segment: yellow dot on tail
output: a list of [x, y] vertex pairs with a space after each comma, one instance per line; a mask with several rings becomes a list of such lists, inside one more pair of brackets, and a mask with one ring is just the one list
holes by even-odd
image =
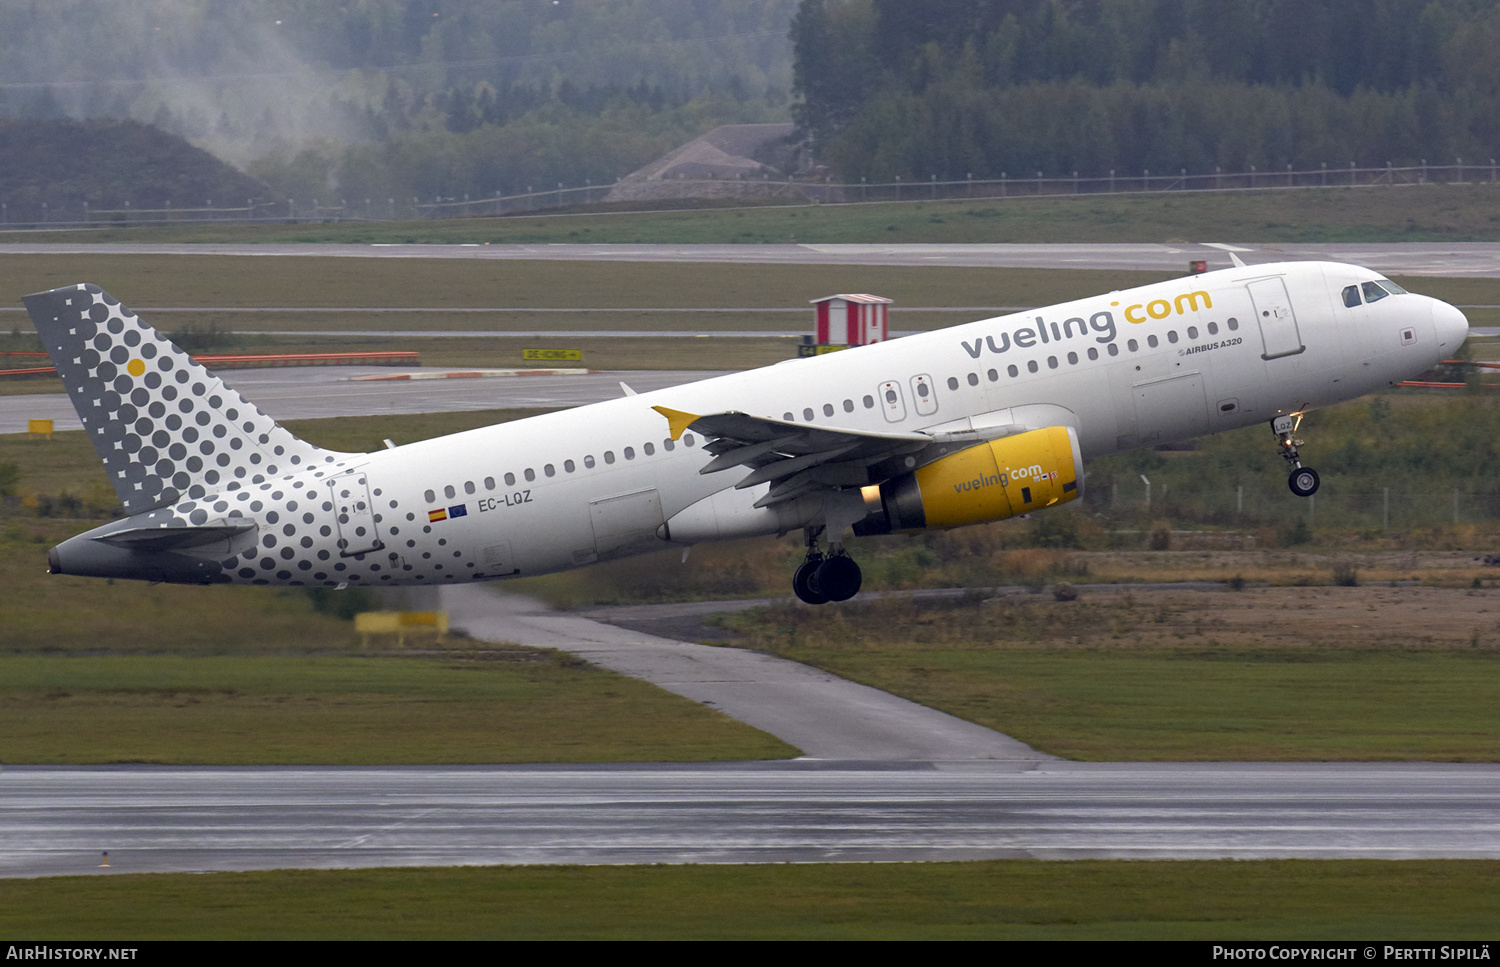
[[145, 365], [143, 360], [139, 358], [131, 359], [126, 368], [127, 372], [132, 376], [137, 377], [141, 376], [145, 370]]

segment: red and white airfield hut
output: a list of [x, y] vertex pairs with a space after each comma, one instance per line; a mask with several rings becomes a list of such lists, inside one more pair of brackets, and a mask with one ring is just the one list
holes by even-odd
[[838, 294], [811, 300], [816, 309], [816, 322], [815, 339], [817, 345], [835, 345], [856, 346], [872, 344], [889, 340], [888, 312], [891, 299], [868, 294]]

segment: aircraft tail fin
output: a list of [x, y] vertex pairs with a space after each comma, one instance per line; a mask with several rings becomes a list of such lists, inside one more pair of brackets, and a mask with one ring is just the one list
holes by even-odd
[[239, 489], [318, 464], [333, 462], [346, 455], [324, 450], [296, 438], [98, 286], [81, 284], [26, 296], [23, 301], [126, 511], [134, 514], [175, 503], [179, 499]]

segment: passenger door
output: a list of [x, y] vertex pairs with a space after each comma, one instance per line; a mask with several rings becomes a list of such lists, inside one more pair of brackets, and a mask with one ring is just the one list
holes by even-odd
[[1247, 287], [1253, 302], [1263, 341], [1263, 359], [1267, 360], [1301, 353], [1304, 349], [1297, 323], [1283, 279], [1278, 277], [1250, 282]]

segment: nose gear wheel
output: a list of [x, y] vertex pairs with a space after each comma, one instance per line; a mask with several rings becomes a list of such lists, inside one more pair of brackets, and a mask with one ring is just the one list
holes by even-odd
[[1293, 470], [1289, 476], [1289, 487], [1294, 494], [1300, 497], [1310, 497], [1319, 489], [1320, 479], [1318, 474], [1314, 469], [1304, 467]]

